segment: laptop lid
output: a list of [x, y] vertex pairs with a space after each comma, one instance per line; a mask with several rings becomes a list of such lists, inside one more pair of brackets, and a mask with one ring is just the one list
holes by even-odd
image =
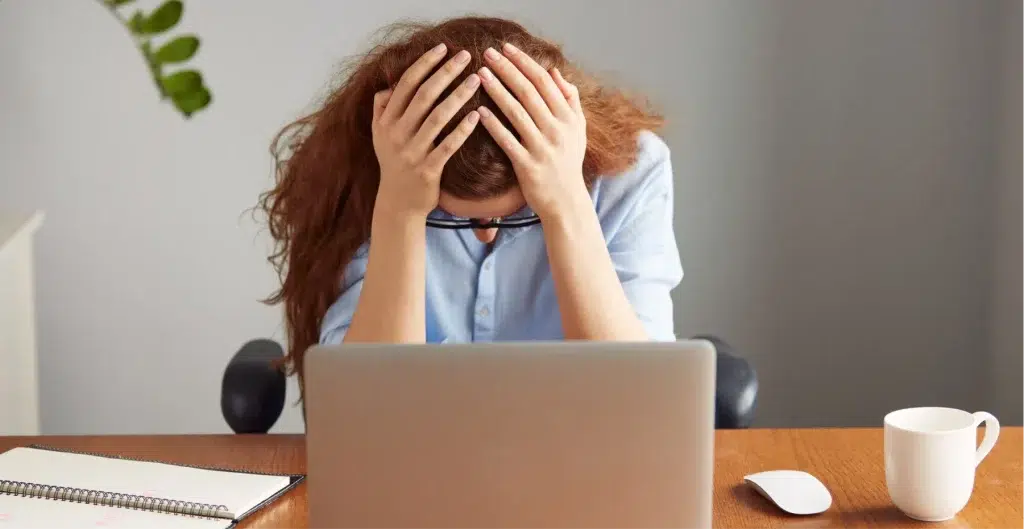
[[713, 478], [715, 351], [703, 340], [662, 343], [544, 342], [422, 345], [352, 344], [313, 347], [307, 352], [305, 374], [309, 519], [313, 527], [711, 527]]

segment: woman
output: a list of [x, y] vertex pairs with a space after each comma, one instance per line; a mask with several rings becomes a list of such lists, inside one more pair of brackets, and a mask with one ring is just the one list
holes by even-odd
[[317, 343], [383, 342], [400, 343], [575, 339], [592, 340], [675, 340], [670, 292], [683, 276], [673, 231], [673, 186], [668, 147], [654, 134], [663, 120], [574, 67], [555, 46], [508, 20], [470, 17], [449, 20], [436, 25], [402, 25], [389, 32], [394, 37], [363, 56], [319, 110], [287, 127], [275, 141], [275, 153], [288, 146], [291, 156], [279, 158], [277, 186], [261, 198], [277, 248], [271, 259], [282, 279], [282, 287], [268, 302], [285, 304], [289, 344], [287, 360], [301, 378], [303, 351]]

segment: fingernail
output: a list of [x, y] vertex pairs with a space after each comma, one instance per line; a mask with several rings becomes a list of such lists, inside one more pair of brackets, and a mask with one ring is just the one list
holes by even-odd
[[484, 54], [486, 58], [492, 61], [496, 61], [500, 59], [500, 54], [492, 48], [487, 48]]
[[467, 119], [468, 123], [472, 124], [476, 123], [479, 118], [479, 113], [476, 111], [472, 111], [467, 115]]
[[443, 53], [446, 49], [446, 44], [442, 43], [434, 47], [431, 51], [432, 53], [437, 54]]
[[481, 77], [483, 77], [485, 80], [490, 81], [494, 79], [494, 77], [492, 73], [488, 68], [484, 67], [482, 68], [481, 68], [479, 72]]
[[476, 88], [479, 84], [480, 80], [479, 76], [475, 74], [471, 74], [466, 80], [466, 86], [469, 88]]
[[465, 50], [461, 50], [455, 57], [456, 63], [460, 64], [464, 64], [468, 62], [470, 58], [470, 53]]
[[480, 106], [478, 110], [479, 113], [482, 117], [487, 118], [491, 116], [492, 115], [490, 111], [490, 110], [483, 106]]
[[505, 43], [504, 46], [504, 50], [507, 54], [512, 55], [516, 54], [520, 50], [510, 43]]

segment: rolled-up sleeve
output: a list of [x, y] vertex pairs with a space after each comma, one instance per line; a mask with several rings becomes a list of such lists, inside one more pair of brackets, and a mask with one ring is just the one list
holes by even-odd
[[368, 253], [368, 246], [364, 245], [356, 253], [343, 272], [342, 278], [341, 293], [337, 299], [328, 309], [322, 321], [319, 340], [321, 345], [332, 345], [341, 343], [344, 339], [352, 320], [362, 288], [364, 276], [366, 272]]
[[663, 146], [649, 153], [639, 170], [643, 173], [635, 182], [636, 186], [631, 193], [635, 199], [629, 201], [629, 211], [608, 243], [608, 249], [620, 281], [635, 312], [645, 328], [650, 339], [657, 341], [676, 341], [671, 291], [682, 281], [683, 271], [674, 230], [674, 185], [669, 153]]

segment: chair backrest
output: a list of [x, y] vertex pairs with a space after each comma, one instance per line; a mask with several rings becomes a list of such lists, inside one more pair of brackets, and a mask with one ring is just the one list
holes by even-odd
[[698, 335], [693, 339], [702, 339], [713, 343], [717, 353], [716, 375], [715, 424], [716, 429], [739, 429], [750, 428], [755, 416], [759, 386], [756, 372], [748, 360], [738, 355], [730, 345], [720, 338], [712, 335]]
[[283, 349], [276, 341], [261, 338], [252, 340], [243, 345], [231, 359], [225, 369], [222, 381], [221, 402], [221, 411], [230, 428], [237, 433], [267, 433], [282, 414], [286, 393], [286, 375], [272, 364], [285, 356]]
[[[230, 360], [225, 370], [222, 384], [221, 401], [222, 415], [235, 433], [265, 433], [271, 429], [282, 413], [286, 394], [286, 375], [272, 366], [273, 362], [284, 357], [283, 348], [273, 340], [260, 338], [252, 340], [243, 345]], [[759, 387], [757, 374], [750, 362], [735, 352], [731, 345], [715, 335], [697, 335], [692, 338], [706, 340], [713, 344], [717, 353], [715, 413], [715, 427], [719, 429], [738, 429], [751, 427], [755, 417]], [[302, 402], [303, 419], [305, 423], [305, 406]]]

